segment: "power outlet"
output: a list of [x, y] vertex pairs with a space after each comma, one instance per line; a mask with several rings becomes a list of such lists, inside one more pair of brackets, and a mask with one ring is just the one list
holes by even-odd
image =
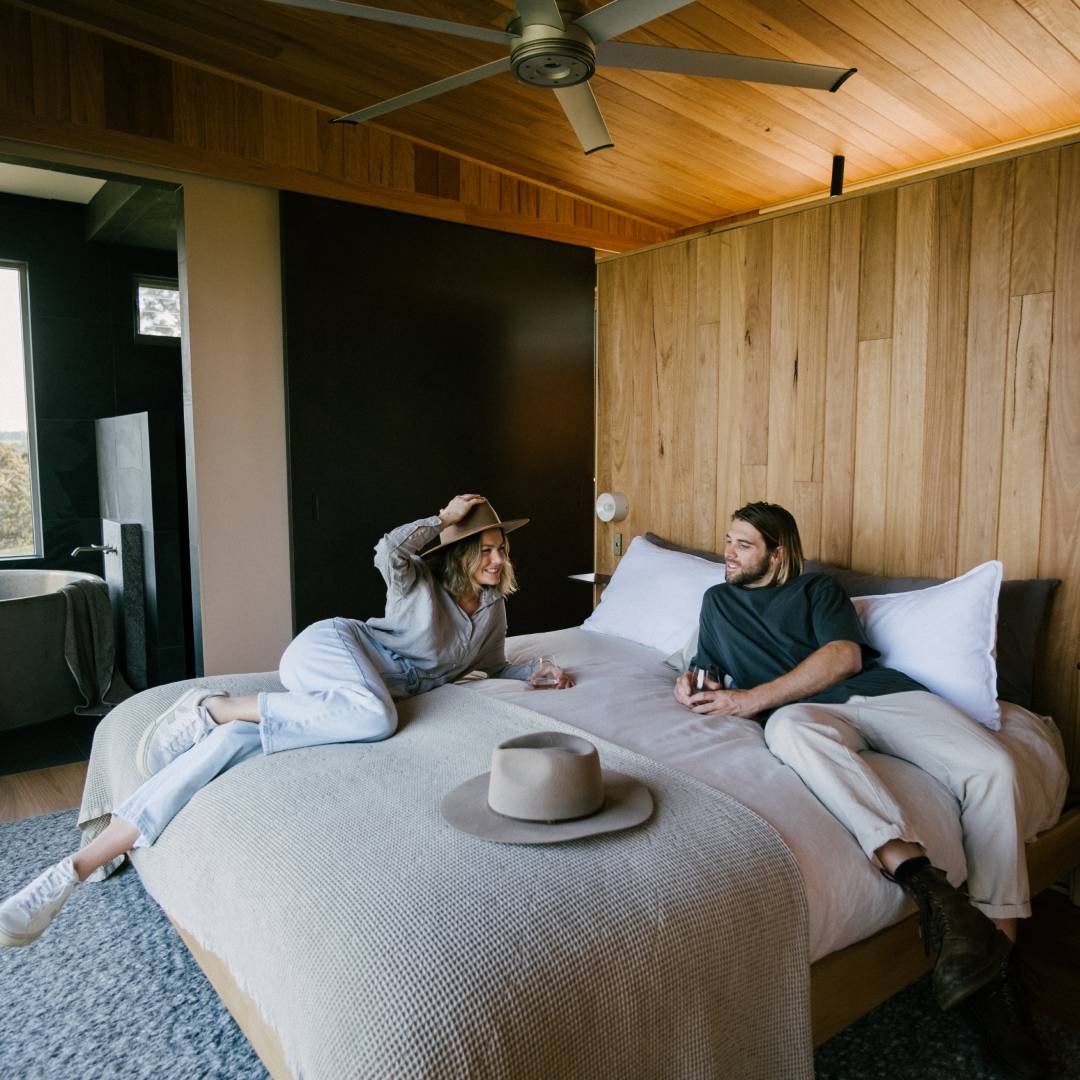
[[623, 551], [623, 536], [621, 532], [617, 532], [613, 534], [613, 554], [617, 557], [622, 555]]

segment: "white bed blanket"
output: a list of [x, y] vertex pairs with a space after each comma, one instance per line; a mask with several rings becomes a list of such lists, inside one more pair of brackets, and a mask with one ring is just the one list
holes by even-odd
[[[568, 691], [526, 691], [520, 682], [493, 679], [472, 684], [475, 691], [516, 702], [679, 769], [732, 796], [770, 822], [793, 850], [801, 868], [810, 910], [810, 954], [812, 961], [864, 938], [902, 918], [912, 908], [902, 892], [869, 863], [847, 830], [816, 800], [799, 778], [767, 751], [760, 723], [736, 718], [697, 716], [672, 700], [675, 672], [664, 664], [660, 652], [619, 638], [574, 628], [508, 640], [508, 655], [515, 659], [548, 653], [573, 672], [579, 684]], [[1001, 740], [1016, 761], [1020, 787], [1020, 813], [1025, 839], [1053, 825], [1060, 815], [1068, 784], [1060, 733], [1049, 720], [1003, 701]], [[946, 869], [955, 885], [967, 878], [956, 800], [936, 780], [903, 760], [868, 752], [865, 757], [904, 805], [936, 864]]]
[[[470, 689], [448, 686], [400, 704], [402, 728], [387, 742], [311, 748], [247, 760], [201, 790], [154, 844], [133, 857], [146, 888], [175, 920], [224, 962], [279, 1035], [290, 1066], [299, 1077], [475, 1077], [479, 1078], [624, 1077], [795, 1078], [812, 1076], [805, 898], [794, 857], [773, 829], [735, 800], [675, 769], [598, 739], [602, 764], [642, 779], [653, 791], [657, 810], [647, 825], [624, 832], [551, 846], [496, 845], [456, 831], [439, 816], [440, 799], [457, 784], [488, 769], [494, 744], [515, 734], [565, 725]], [[132, 762], [139, 733], [177, 691], [176, 685], [144, 692], [115, 709], [97, 732], [81, 819], [90, 835], [137, 781]], [[273, 687], [272, 676], [205, 680], [237, 692]]]

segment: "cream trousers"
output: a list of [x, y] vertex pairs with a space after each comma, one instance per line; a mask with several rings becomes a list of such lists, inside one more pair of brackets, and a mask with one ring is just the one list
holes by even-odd
[[772, 753], [795, 771], [826, 808], [851, 832], [868, 858], [877, 863], [875, 851], [892, 839], [924, 844], [906, 821], [904, 812], [881, 779], [860, 756], [862, 750], [872, 750], [906, 760], [934, 777], [957, 799], [968, 871], [967, 891], [973, 904], [991, 918], [1009, 918], [1030, 916], [1027, 869], [1019, 820], [1019, 794], [1013, 761], [994, 734], [933, 693], [917, 691], [872, 697], [854, 696], [843, 704], [798, 703], [774, 711], [765, 727], [765, 740]]

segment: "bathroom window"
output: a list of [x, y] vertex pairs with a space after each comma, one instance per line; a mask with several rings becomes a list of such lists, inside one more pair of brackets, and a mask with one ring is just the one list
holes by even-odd
[[135, 279], [135, 311], [136, 339], [142, 342], [176, 342], [181, 336], [180, 297], [177, 279], [172, 279], [141, 276]]
[[28, 277], [26, 264], [0, 260], [0, 559], [41, 557], [42, 552], [33, 403], [33, 388], [29, 330]]

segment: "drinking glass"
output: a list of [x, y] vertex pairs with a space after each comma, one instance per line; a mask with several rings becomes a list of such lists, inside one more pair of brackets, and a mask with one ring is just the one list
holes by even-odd
[[716, 682], [720, 682], [716, 668], [712, 665], [706, 666], [698, 666], [691, 668], [691, 694], [695, 694], [703, 691], [709, 689], [706, 682], [707, 679]]
[[550, 655], [543, 655], [538, 658], [538, 664], [527, 680], [529, 686], [536, 689], [545, 688], [553, 688], [558, 685], [560, 670], [555, 662], [554, 657]]

